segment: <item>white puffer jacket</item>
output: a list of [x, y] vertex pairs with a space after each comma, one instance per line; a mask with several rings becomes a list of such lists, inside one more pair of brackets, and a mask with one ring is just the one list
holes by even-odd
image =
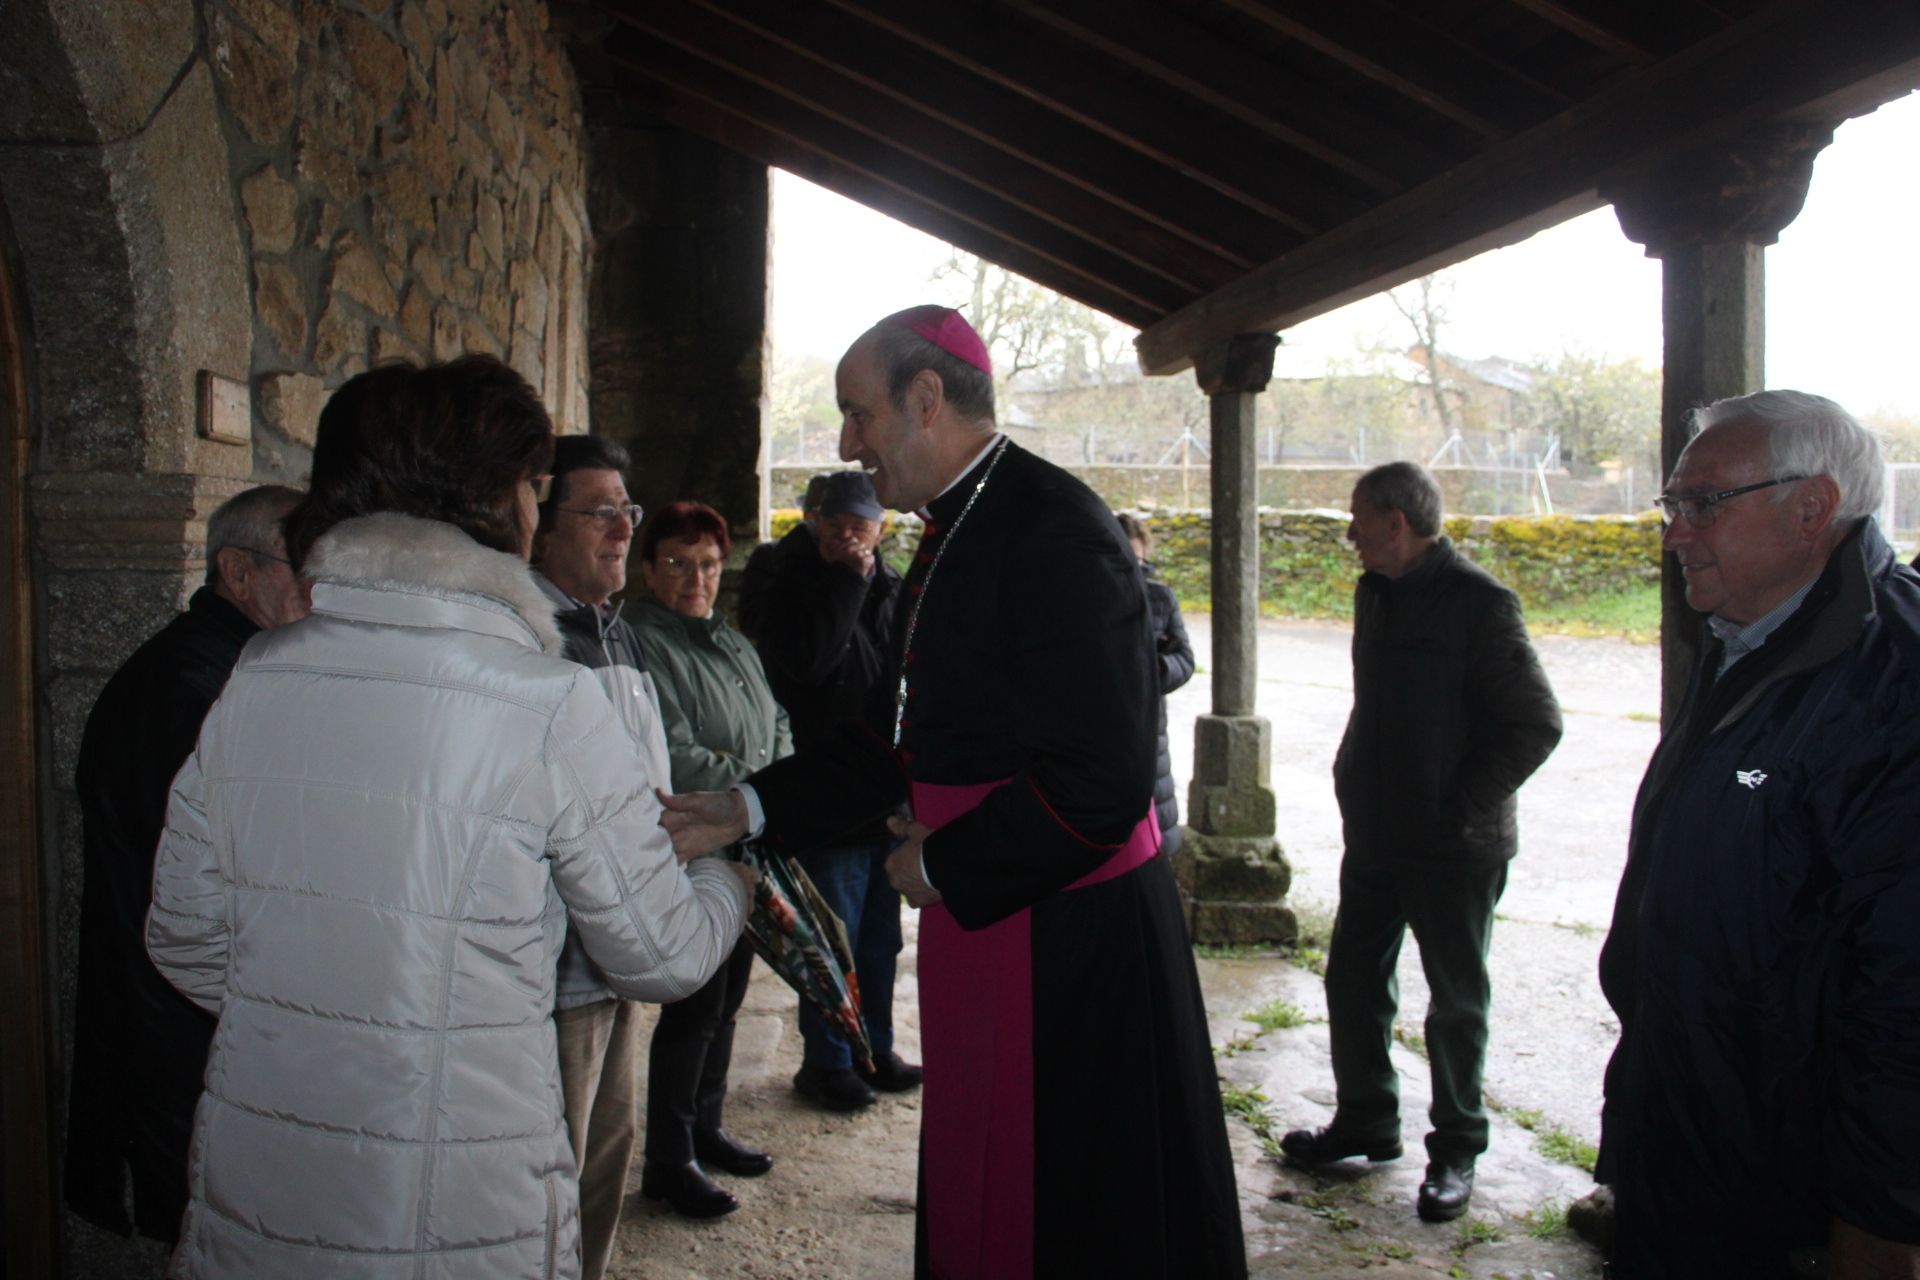
[[483, 548], [446, 523], [385, 515], [342, 522], [313, 548], [314, 616], [251, 642], [175, 785], [156, 865], [147, 946], [172, 983], [219, 1016], [190, 1158], [191, 1201], [172, 1268], [175, 1276], [453, 1278], [576, 1276], [577, 1192], [562, 1106], [553, 1023], [555, 965], [570, 913], [592, 957], [622, 995], [664, 1002], [696, 991], [732, 950], [747, 902], [742, 884], [724, 865], [675, 863], [651, 785], [596, 678], [563, 658], [550, 604], [518, 558]]

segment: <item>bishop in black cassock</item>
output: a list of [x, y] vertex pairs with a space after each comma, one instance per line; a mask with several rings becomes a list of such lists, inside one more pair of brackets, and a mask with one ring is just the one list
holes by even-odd
[[1153, 641], [1139, 567], [1109, 510], [1083, 483], [994, 433], [986, 351], [967, 323], [948, 308], [919, 307], [884, 320], [850, 348], [839, 369], [843, 456], [870, 468], [879, 498], [898, 509], [921, 508], [927, 525], [902, 597], [895, 671], [865, 722], [849, 723], [833, 740], [754, 775], [740, 798], [676, 797], [667, 823], [685, 847], [711, 822], [741, 823], [793, 851], [907, 803], [914, 815], [888, 873], [921, 914], [918, 961], [925, 1070], [916, 1274], [926, 1277], [1244, 1276], [1246, 1271], [1232, 1164], [1191, 947], [1153, 817], [1157, 695]]

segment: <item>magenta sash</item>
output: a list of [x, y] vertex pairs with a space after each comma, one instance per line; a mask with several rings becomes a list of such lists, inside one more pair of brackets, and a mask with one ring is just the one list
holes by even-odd
[[[1023, 910], [982, 930], [963, 931], [942, 904], [935, 904], [920, 913], [918, 968], [925, 1078], [923, 1092], [923, 1212], [931, 1274], [938, 1280], [1030, 1280], [1033, 1274], [1035, 1161], [1032, 966], [1029, 911]], [[913, 783], [914, 818], [935, 830], [978, 806], [1001, 782], [960, 786]], [[1067, 887], [1071, 891], [1117, 877], [1148, 862], [1160, 848], [1160, 833], [1151, 808], [1127, 840], [1105, 863]]]

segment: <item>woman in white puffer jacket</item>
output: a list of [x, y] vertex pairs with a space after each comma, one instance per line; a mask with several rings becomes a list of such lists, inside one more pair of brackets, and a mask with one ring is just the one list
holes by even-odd
[[570, 913], [591, 955], [623, 996], [671, 1001], [698, 989], [732, 950], [748, 902], [743, 873], [711, 859], [680, 867], [658, 822], [659, 806], [632, 743], [591, 673], [563, 659], [550, 605], [525, 566], [536, 485], [551, 456], [551, 425], [533, 390], [497, 360], [473, 357], [424, 369], [383, 365], [337, 391], [320, 418], [311, 495], [288, 519], [288, 550], [315, 588], [312, 618], [251, 642], [175, 784], [156, 866], [148, 950], [171, 982], [219, 1017], [189, 1160], [190, 1202], [171, 1273], [191, 1277], [528, 1277], [577, 1275], [577, 1197], [552, 1024], [555, 967]]

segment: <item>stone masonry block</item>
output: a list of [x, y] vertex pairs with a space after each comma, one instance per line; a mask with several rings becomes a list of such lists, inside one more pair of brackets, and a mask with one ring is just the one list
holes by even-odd
[[1241, 787], [1203, 784], [1197, 781], [1189, 787], [1188, 811], [1193, 828], [1209, 835], [1231, 837], [1257, 837], [1271, 834], [1276, 828], [1277, 804], [1273, 791], [1266, 787]]
[[1223, 785], [1266, 785], [1270, 779], [1271, 724], [1263, 717], [1204, 715], [1195, 719], [1195, 777], [1210, 784]]
[[1189, 930], [1195, 944], [1253, 946], [1290, 944], [1298, 937], [1298, 921], [1292, 909], [1281, 902], [1262, 904], [1195, 902], [1190, 905]]
[[1273, 902], [1285, 897], [1291, 882], [1291, 869], [1278, 842], [1271, 838], [1221, 838], [1190, 831], [1180, 851], [1174, 857], [1171, 864], [1181, 889], [1192, 898], [1208, 901]]

